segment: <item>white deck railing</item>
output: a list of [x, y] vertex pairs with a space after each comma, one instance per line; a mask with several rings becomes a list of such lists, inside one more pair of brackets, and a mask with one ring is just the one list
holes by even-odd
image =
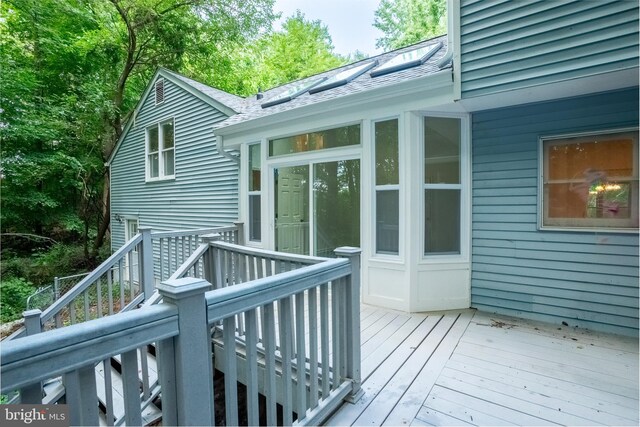
[[[359, 249], [341, 248], [335, 252], [346, 259], [324, 259], [294, 256], [244, 248], [212, 239], [203, 245], [189, 258], [192, 268], [200, 258], [205, 276], [214, 277], [213, 284], [201, 278], [170, 279], [157, 286], [163, 301], [155, 305], [42, 333], [5, 343], [0, 350], [3, 394], [21, 388], [22, 403], [42, 403], [42, 381], [64, 375], [65, 395], [73, 425], [97, 425], [99, 420], [98, 401], [106, 407], [106, 424], [140, 425], [144, 423], [142, 408], [161, 390], [163, 425], [214, 425], [213, 368], [211, 338], [213, 334], [216, 359], [215, 366], [225, 373], [226, 425], [238, 425], [237, 380], [247, 386], [247, 417], [249, 425], [258, 425], [258, 393], [266, 395], [267, 424], [276, 425], [276, 402], [282, 405], [285, 424], [317, 424], [325, 418], [345, 399], [356, 398], [360, 390], [359, 296], [360, 276]], [[149, 385], [142, 384], [137, 371], [147, 358], [138, 356], [152, 343], [157, 350], [158, 361], [154, 376], [160, 386], [155, 393]], [[122, 392], [116, 396], [111, 385], [111, 359], [118, 356], [122, 367]], [[124, 400], [124, 413], [119, 420], [107, 406], [121, 395]], [[102, 372], [102, 380], [96, 381], [96, 372]]]

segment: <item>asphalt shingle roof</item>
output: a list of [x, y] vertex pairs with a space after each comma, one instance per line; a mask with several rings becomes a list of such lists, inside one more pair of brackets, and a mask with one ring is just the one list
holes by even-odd
[[229, 93], [222, 90], [211, 87], [197, 81], [191, 79], [169, 70], [164, 70], [167, 72], [199, 91], [213, 99], [230, 108], [239, 113], [244, 111], [247, 99]]

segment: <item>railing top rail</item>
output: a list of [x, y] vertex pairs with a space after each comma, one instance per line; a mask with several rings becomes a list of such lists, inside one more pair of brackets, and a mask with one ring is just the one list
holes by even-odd
[[115, 265], [127, 253], [142, 241], [142, 234], [137, 234], [123, 246], [115, 252], [106, 260], [54, 303], [41, 314], [41, 322], [43, 323], [52, 318], [60, 309], [68, 304], [84, 291], [86, 287], [91, 284]]
[[175, 279], [183, 277], [196, 263], [199, 259], [200, 260], [204, 253], [208, 250], [209, 246], [205, 243], [200, 245], [189, 257], [183, 264], [179, 266], [177, 270], [171, 275], [169, 279]]
[[351, 265], [349, 259], [328, 259], [323, 262], [244, 283], [210, 291], [205, 294], [208, 310], [208, 320], [210, 324], [216, 321], [269, 303], [348, 275], [351, 273]]
[[171, 237], [179, 237], [195, 235], [209, 234], [209, 233], [234, 231], [239, 228], [236, 226], [221, 226], [223, 227], [204, 228], [187, 230], [173, 231], [162, 231], [152, 232], [151, 235], [152, 239], [166, 238]]
[[324, 262], [331, 259], [329, 258], [292, 254], [285, 254], [285, 253], [249, 247], [220, 241], [211, 242], [211, 246], [220, 248], [247, 255], [270, 258], [276, 260], [294, 262], [311, 265]]
[[91, 273], [89, 272], [84, 272], [86, 273], [81, 273], [67, 276], [59, 277], [57, 277], [58, 280], [63, 281], [63, 280], [75, 278], [85, 276]]
[[37, 381], [41, 381], [124, 352], [132, 350], [142, 345], [174, 336], [178, 334], [178, 312], [175, 306], [168, 304], [161, 304], [142, 310], [135, 310], [48, 331], [44, 333], [5, 343], [0, 350], [2, 371], [2, 393], [9, 391]]

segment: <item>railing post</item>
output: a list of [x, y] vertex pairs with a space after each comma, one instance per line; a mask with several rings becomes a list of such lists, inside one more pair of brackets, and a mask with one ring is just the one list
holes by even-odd
[[144, 299], [147, 300], [153, 294], [155, 286], [153, 258], [153, 246], [151, 234], [152, 227], [139, 227], [138, 230], [142, 235], [140, 271], [140, 278], [142, 285], [142, 291], [144, 294]]
[[347, 312], [346, 318], [345, 333], [347, 334], [346, 345], [346, 356], [347, 360], [346, 367], [346, 376], [353, 381], [353, 387], [351, 392], [346, 398], [346, 400], [353, 403], [359, 400], [363, 393], [361, 386], [361, 341], [360, 318], [360, 275], [361, 261], [360, 259], [361, 249], [352, 247], [339, 247], [334, 252], [338, 257], [349, 259], [351, 266], [351, 275], [347, 278], [346, 301], [345, 301]]
[[170, 357], [165, 354], [162, 359], [164, 366], [160, 367], [161, 372], [175, 372], [175, 394], [169, 393], [175, 395], [175, 424], [183, 426], [190, 425], [214, 425], [214, 409], [213, 374], [210, 331], [207, 320], [207, 307], [204, 295], [211, 285], [203, 279], [187, 278], [168, 280], [161, 283], [157, 287], [165, 303], [175, 304], [178, 309], [178, 325], [180, 333], [173, 340], [174, 354], [173, 365], [169, 364]]
[[[41, 310], [36, 309], [23, 312], [24, 322], [26, 332], [26, 336], [38, 334], [42, 332], [41, 315]], [[20, 390], [21, 400], [22, 404], [42, 404], [42, 382], [24, 387]]]
[[[217, 284], [215, 280], [215, 271], [214, 252], [211, 248], [211, 245], [203, 257], [203, 267], [204, 279], [212, 284], [212, 289], [217, 289]], [[222, 235], [218, 233], [213, 233], [209, 234], [203, 235], [201, 237], [203, 244], [209, 245], [216, 242], [222, 241], [223, 239]]]
[[244, 223], [240, 221], [235, 221], [234, 224], [237, 228], [237, 240], [236, 244], [241, 245], [245, 245]]

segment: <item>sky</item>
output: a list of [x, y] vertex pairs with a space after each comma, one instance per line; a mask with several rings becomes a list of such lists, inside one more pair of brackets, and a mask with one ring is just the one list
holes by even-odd
[[281, 22], [286, 18], [294, 14], [297, 9], [304, 13], [306, 20], [320, 20], [327, 26], [333, 42], [335, 53], [346, 55], [358, 50], [372, 56], [382, 53], [382, 49], [375, 49], [375, 41], [383, 34], [373, 26], [374, 18], [374, 12], [378, 7], [380, 0], [276, 0], [274, 4], [274, 12], [282, 12], [282, 20], [273, 27], [279, 31]]

